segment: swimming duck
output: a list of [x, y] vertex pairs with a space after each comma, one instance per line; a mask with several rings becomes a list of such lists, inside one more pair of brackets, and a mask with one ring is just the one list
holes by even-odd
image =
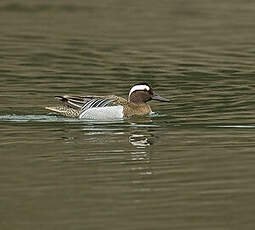
[[156, 94], [150, 86], [146, 83], [138, 83], [131, 88], [129, 92], [128, 100], [114, 95], [104, 96], [67, 96], [69, 95], [61, 96], [56, 96], [62, 103], [60, 105], [53, 107], [44, 107], [47, 109], [68, 117], [73, 117], [83, 119], [117, 119], [130, 117], [135, 116], [142, 116], [150, 114], [152, 111], [150, 107], [147, 103], [151, 100], [153, 100], [165, 102], [169, 102], [169, 100], [160, 96]]

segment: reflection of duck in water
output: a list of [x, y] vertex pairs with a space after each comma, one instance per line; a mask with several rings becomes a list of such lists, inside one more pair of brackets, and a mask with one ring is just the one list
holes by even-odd
[[133, 145], [139, 148], [140, 146], [140, 148], [144, 148], [151, 145], [151, 143], [149, 139], [150, 138], [144, 135], [138, 134], [132, 134], [129, 138], [129, 142]]
[[82, 119], [119, 119], [127, 117], [148, 115], [152, 112], [150, 106], [146, 103], [151, 100], [155, 100], [165, 102], [169, 102], [169, 100], [165, 98], [161, 97], [155, 93], [151, 87], [146, 83], [139, 83], [132, 87], [129, 93], [128, 100], [124, 99], [124, 98], [112, 95], [108, 96], [57, 96], [56, 98], [60, 100], [63, 104], [53, 107], [46, 107], [46, 109], [59, 113], [62, 115], [70, 117], [76, 117]]
[[136, 131], [130, 135], [129, 138], [129, 143], [138, 148], [144, 148], [148, 147], [152, 145], [154, 141], [154, 136], [148, 132]]

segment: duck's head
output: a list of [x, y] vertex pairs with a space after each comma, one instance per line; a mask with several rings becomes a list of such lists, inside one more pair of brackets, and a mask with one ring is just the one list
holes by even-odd
[[139, 104], [145, 103], [151, 100], [154, 100], [164, 102], [169, 102], [169, 100], [160, 96], [154, 92], [154, 90], [146, 83], [137, 83], [139, 84], [135, 84], [130, 90], [128, 99], [129, 101], [134, 103]]

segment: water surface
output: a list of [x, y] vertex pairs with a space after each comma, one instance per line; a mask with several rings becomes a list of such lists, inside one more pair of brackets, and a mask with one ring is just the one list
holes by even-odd
[[[197, 230], [254, 229], [255, 171], [254, 167], [255, 161], [254, 77], [255, 43], [254, 16], [255, 4], [251, 1], [175, 1], [74, 1], [29, 1], [4, 1], [0, 3], [0, 58], [0, 106], [0, 175], [1, 229], [96, 229], [192, 229]], [[115, 94], [127, 98], [130, 85], [143, 81], [149, 82], [161, 96], [171, 99], [171, 103], [152, 102], [153, 116], [116, 121], [84, 121], [58, 116], [45, 110], [44, 106], [55, 105], [54, 96], [68, 94]]]

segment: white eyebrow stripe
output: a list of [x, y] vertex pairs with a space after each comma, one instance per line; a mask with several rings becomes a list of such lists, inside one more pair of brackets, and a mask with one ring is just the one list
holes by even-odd
[[149, 91], [151, 89], [146, 85], [135, 85], [137, 86], [133, 86], [130, 91], [129, 93], [129, 97], [134, 91], [141, 90], [145, 90]]

